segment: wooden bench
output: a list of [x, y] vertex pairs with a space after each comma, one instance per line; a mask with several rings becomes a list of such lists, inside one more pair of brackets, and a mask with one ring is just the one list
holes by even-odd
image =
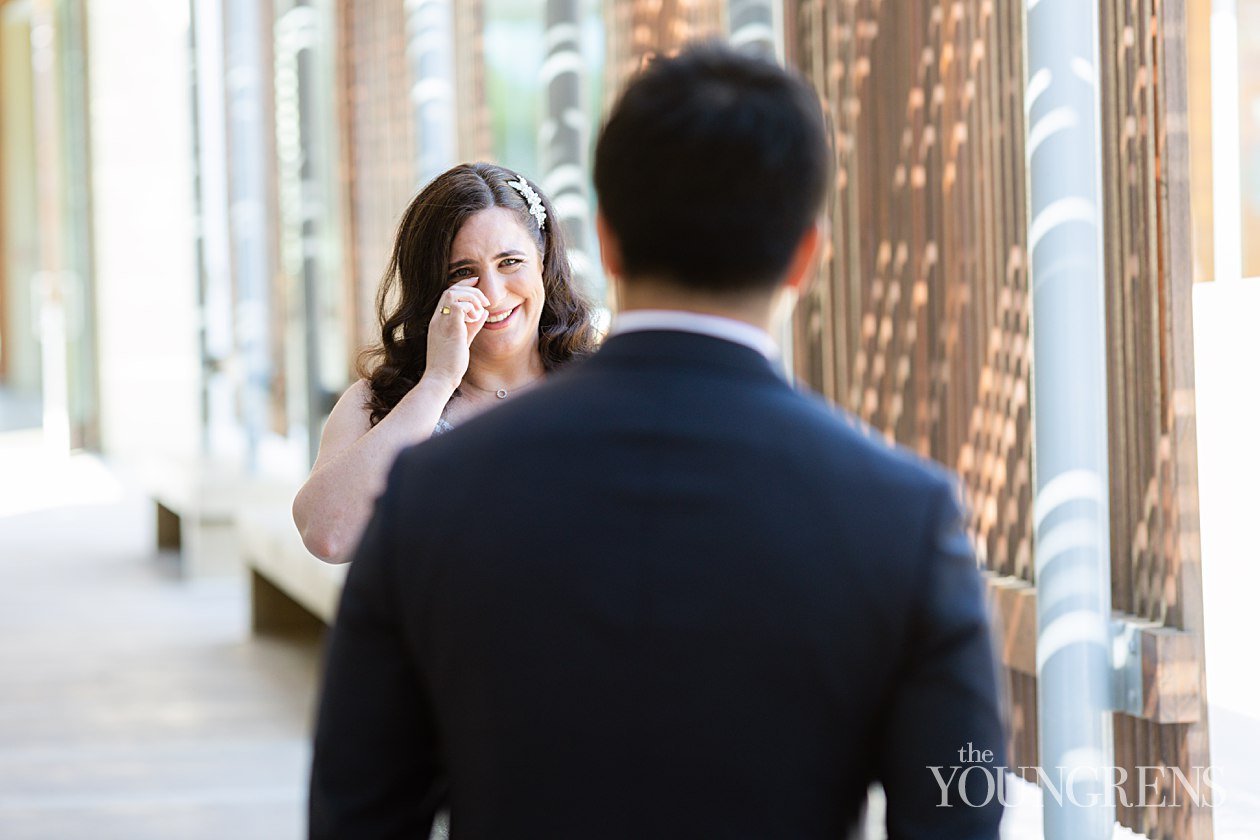
[[161, 458], [142, 463], [134, 467], [134, 480], [155, 503], [157, 544], [160, 549], [179, 550], [183, 574], [192, 577], [239, 573], [240, 559], [234, 519], [245, 479], [237, 467], [206, 459]]
[[242, 560], [250, 579], [252, 628], [259, 633], [293, 633], [320, 632], [334, 620], [348, 564], [328, 564], [308, 552], [291, 518], [290, 505], [292, 493], [244, 506], [238, 510], [236, 523]]
[[155, 459], [132, 468], [133, 478], [155, 503], [158, 548], [179, 550], [183, 574], [190, 577], [247, 574], [251, 593], [251, 624], [255, 633], [320, 633], [334, 618], [347, 566], [327, 564], [307, 552], [292, 520], [290, 507], [298, 485], [247, 476], [241, 469], [207, 459], [170, 459]]

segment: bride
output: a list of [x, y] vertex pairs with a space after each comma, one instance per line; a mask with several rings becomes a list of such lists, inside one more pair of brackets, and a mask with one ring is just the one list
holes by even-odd
[[399, 451], [454, 426], [535, 384], [553, 369], [593, 351], [597, 340], [590, 306], [574, 287], [561, 231], [548, 200], [525, 178], [494, 164], [461, 164], [435, 178], [411, 202], [400, 221], [391, 259], [378, 296], [382, 339], [360, 359], [360, 378], [340, 398], [328, 418], [312, 472], [294, 500], [293, 517], [308, 550], [331, 563], [349, 560]]

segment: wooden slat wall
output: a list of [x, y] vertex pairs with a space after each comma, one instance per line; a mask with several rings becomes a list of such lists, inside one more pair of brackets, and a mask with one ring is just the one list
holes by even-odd
[[605, 39], [605, 94], [607, 103], [611, 104], [624, 83], [641, 65], [650, 55], [675, 53], [686, 41], [697, 38], [719, 36], [723, 31], [725, 3], [721, 0], [604, 0]]
[[789, 4], [790, 58], [818, 84], [835, 130], [836, 190], [832, 200], [832, 240], [823, 271], [832, 282], [816, 283], [799, 312], [797, 357], [802, 378], [888, 436], [957, 468], [966, 480], [981, 559], [997, 572], [1032, 580], [1030, 510], [1029, 359], [1023, 158], [1021, 18], [1011, 4], [985, 2], [897, 3], [862, 0], [852, 5], [802, 0]]
[[458, 0], [453, 6], [455, 36], [456, 94], [458, 125], [458, 153], [462, 162], [489, 160], [493, 157], [491, 118], [488, 104], [486, 63], [484, 54], [485, 8], [484, 0]]
[[[1185, 4], [1178, 0], [1102, 0], [1100, 17], [1103, 37], [1104, 178], [1107, 188], [1109, 358], [1112, 482], [1113, 605], [1118, 609], [1185, 632], [1202, 664], [1202, 621], [1190, 288], [1193, 276]], [[1206, 692], [1202, 667], [1186, 677], [1199, 706], [1196, 723], [1160, 724], [1116, 714], [1115, 735], [1117, 764], [1180, 767], [1193, 779], [1193, 768], [1208, 766]], [[1202, 838], [1211, 836], [1211, 810], [1187, 804], [1181, 808], [1119, 808], [1122, 823], [1153, 838]]]
[[343, 142], [343, 159], [346, 184], [343, 193], [347, 198], [347, 264], [352, 271], [353, 351], [378, 339], [374, 299], [389, 258], [398, 219], [415, 191], [414, 121], [411, 109], [411, 75], [407, 61], [404, 5], [402, 0], [347, 0], [339, 5]]
[[[994, 575], [1033, 584], [1029, 305], [1026, 257], [1022, 5], [984, 0], [853, 0], [786, 0], [788, 58], [816, 84], [835, 130], [836, 187], [829, 206], [833, 232], [821, 279], [798, 308], [796, 358], [800, 377], [888, 437], [957, 469], [964, 481], [979, 558]], [[1103, 123], [1111, 462], [1113, 603], [1117, 610], [1189, 633], [1149, 647], [1153, 656], [1186, 656], [1186, 646], [1197, 647], [1196, 668], [1155, 668], [1161, 675], [1189, 670], [1189, 685], [1164, 686], [1167, 698], [1189, 698], [1200, 710], [1148, 709], [1148, 717], [1200, 722], [1160, 724], [1116, 714], [1117, 763], [1180, 768], [1193, 779], [1193, 768], [1207, 765], [1198, 548], [1190, 310], [1191, 273], [1183, 0], [1102, 0]], [[1153, 838], [1207, 838], [1211, 833], [1210, 811], [1183, 798], [1181, 808], [1120, 809], [1118, 819]], [[1036, 684], [1030, 668], [1009, 668], [1013, 762], [1036, 765]], [[1035, 623], [1007, 615], [1005, 644], [1028, 654]]]
[[[412, 96], [413, 77], [407, 54], [406, 14], [404, 0], [342, 0], [338, 4], [342, 130], [343, 197], [347, 204], [345, 246], [353, 277], [346, 296], [355, 323], [350, 331], [353, 359], [360, 348], [378, 340], [374, 298], [388, 262], [399, 217], [421, 185], [416, 176], [416, 127]], [[458, 155], [462, 161], [489, 160], [493, 155], [484, 52], [485, 5], [481, 0], [461, 0], [453, 6]]]
[[1188, 129], [1191, 154], [1191, 179], [1194, 277], [1196, 282], [1214, 279], [1213, 231], [1211, 91], [1211, 41], [1210, 36], [1211, 2], [1189, 2], [1184, 7], [1187, 69]]

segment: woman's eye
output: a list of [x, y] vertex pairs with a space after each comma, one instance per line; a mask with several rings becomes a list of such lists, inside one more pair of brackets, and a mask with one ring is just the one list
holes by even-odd
[[522, 262], [522, 260], [518, 258], [507, 258], [500, 263], [501, 267], [505, 268], [514, 266]]
[[450, 275], [450, 280], [457, 280], [472, 276], [472, 268], [464, 267], [455, 270]]

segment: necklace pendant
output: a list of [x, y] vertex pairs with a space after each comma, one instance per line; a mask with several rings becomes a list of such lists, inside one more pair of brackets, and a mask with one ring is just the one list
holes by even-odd
[[505, 399], [508, 395], [508, 391], [504, 388], [500, 388], [495, 392], [498, 399]]

